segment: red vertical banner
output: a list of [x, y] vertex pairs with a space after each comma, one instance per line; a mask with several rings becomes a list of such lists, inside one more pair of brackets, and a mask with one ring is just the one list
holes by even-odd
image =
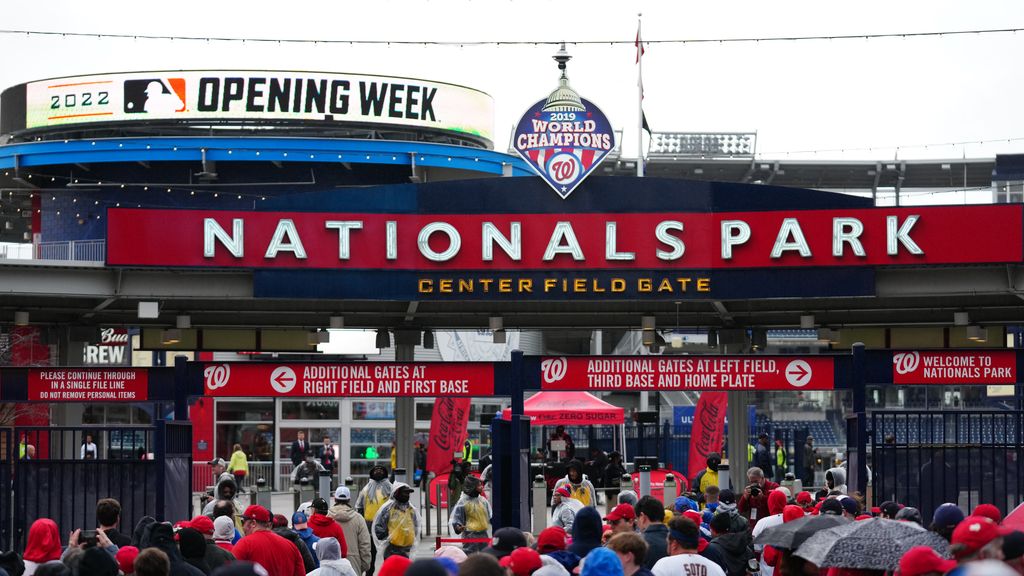
[[461, 451], [468, 434], [467, 430], [471, 399], [466, 397], [444, 397], [437, 399], [433, 409], [427, 453], [426, 471], [435, 473], [439, 475], [450, 471], [454, 452]]
[[693, 479], [706, 465], [707, 454], [714, 452], [721, 452], [723, 444], [723, 431], [727, 408], [727, 392], [702, 392], [695, 410], [691, 436], [688, 463], [688, 478]]

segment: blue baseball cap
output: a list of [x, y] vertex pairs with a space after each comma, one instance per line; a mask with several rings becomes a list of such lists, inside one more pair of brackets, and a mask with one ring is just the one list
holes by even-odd
[[305, 524], [309, 521], [307, 517], [302, 511], [297, 511], [292, 516], [291, 520], [293, 527], [300, 524]]

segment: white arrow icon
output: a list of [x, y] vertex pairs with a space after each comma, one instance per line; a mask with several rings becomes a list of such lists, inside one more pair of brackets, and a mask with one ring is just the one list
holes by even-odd
[[808, 384], [812, 377], [812, 371], [810, 366], [806, 361], [797, 359], [790, 362], [787, 366], [785, 372], [785, 377], [789, 384], [795, 387], [802, 387]]
[[274, 390], [282, 394], [287, 394], [295, 387], [296, 381], [296, 376], [293, 370], [286, 366], [280, 366], [273, 370], [270, 377], [270, 383]]

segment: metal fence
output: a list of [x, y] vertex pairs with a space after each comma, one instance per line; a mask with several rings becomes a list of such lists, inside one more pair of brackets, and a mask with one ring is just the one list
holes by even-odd
[[[258, 479], [262, 478], [266, 481], [268, 486], [274, 488], [273, 463], [265, 461], [249, 461], [248, 466], [249, 470], [239, 486], [239, 490], [249, 490], [255, 486]], [[191, 485], [193, 492], [205, 492], [216, 485], [216, 480], [213, 476], [213, 467], [207, 462], [196, 462], [192, 464]], [[290, 487], [290, 481], [287, 486]]]
[[81, 240], [58, 242], [46, 242], [38, 244], [37, 258], [43, 260], [84, 261], [101, 262], [105, 261], [106, 239], [93, 239], [91, 240]]
[[872, 412], [869, 431], [874, 501], [896, 500], [902, 504], [919, 508], [928, 523], [936, 506], [946, 502], [955, 503], [967, 511], [980, 503], [993, 503], [1005, 514], [1018, 504], [1024, 491], [1021, 457], [1024, 411], [967, 411], [945, 412], [924, 411]]

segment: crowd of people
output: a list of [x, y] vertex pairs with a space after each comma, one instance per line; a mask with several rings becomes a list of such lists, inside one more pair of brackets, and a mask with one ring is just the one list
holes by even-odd
[[848, 493], [842, 468], [829, 469], [823, 490], [794, 492], [773, 482], [760, 467], [749, 468], [743, 491], [719, 488], [718, 473], [721, 457], [711, 453], [689, 490], [670, 503], [628, 489], [617, 492], [611, 511], [601, 519], [596, 491], [581, 462], [573, 462], [553, 490], [549, 526], [536, 534], [509, 527], [492, 530], [492, 510], [480, 480], [468, 475], [448, 517], [453, 540], [435, 550], [432, 558], [413, 558], [422, 532], [418, 508], [410, 503], [411, 486], [389, 480], [386, 467], [376, 466], [355, 498], [345, 485], [333, 492], [333, 504], [320, 497], [286, 517], [257, 504], [240, 509], [235, 471], [222, 473], [214, 497], [199, 516], [173, 525], [144, 516], [129, 535], [120, 531], [121, 504], [107, 497], [96, 505], [97, 530], [73, 530], [65, 547], [56, 522], [43, 517], [31, 523], [24, 552], [0, 555], [0, 576], [373, 576], [769, 576], [1024, 576], [1024, 533], [1007, 526], [998, 507], [985, 503], [968, 514], [952, 503], [939, 506], [926, 526], [920, 511], [891, 501], [869, 510], [858, 493]]

